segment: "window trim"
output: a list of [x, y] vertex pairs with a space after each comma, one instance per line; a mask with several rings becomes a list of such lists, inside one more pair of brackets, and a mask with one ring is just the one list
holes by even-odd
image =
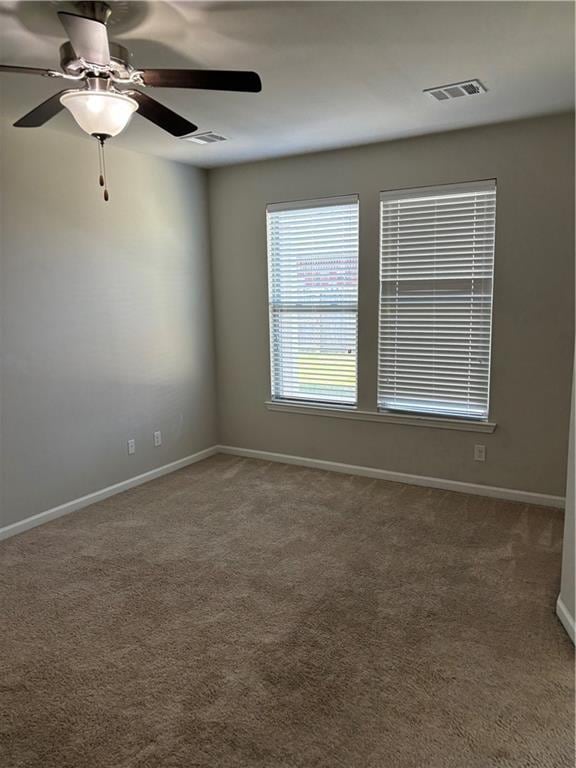
[[[425, 197], [434, 197], [441, 190], [446, 190], [448, 194], [473, 191], [481, 192], [494, 190], [495, 194], [494, 233], [494, 239], [491, 282], [491, 293], [490, 324], [488, 342], [488, 365], [487, 372], [488, 378], [486, 412], [486, 417], [459, 417], [437, 412], [426, 413], [387, 409], [379, 406], [378, 399], [378, 374], [377, 372], [376, 413], [403, 423], [408, 423], [405, 419], [424, 419], [434, 421], [463, 421], [468, 424], [487, 425], [493, 425], [492, 432], [496, 427], [496, 423], [490, 421], [491, 410], [494, 310], [495, 261], [497, 226], [497, 199], [498, 181], [497, 176], [460, 182], [451, 182], [414, 187], [409, 187], [381, 190], [379, 194], [378, 255], [379, 273], [382, 266], [382, 203], [387, 201], [396, 199], [400, 195], [405, 199]], [[378, 328], [380, 329], [380, 319], [382, 295], [382, 281], [380, 277], [379, 282], [378, 315]], [[380, 330], [378, 331], [377, 362], [378, 369], [380, 364]], [[486, 431], [484, 430], [467, 430], [471, 431]]]
[[293, 200], [266, 204], [266, 214], [270, 213], [293, 210], [301, 210], [305, 209], [327, 207], [331, 205], [344, 205], [358, 203], [360, 202], [360, 195], [356, 193], [344, 195], [337, 195], [300, 200]]
[[364, 421], [377, 422], [394, 425], [409, 426], [428, 428], [446, 429], [455, 431], [483, 433], [493, 433], [497, 427], [497, 422], [469, 419], [459, 419], [440, 416], [423, 416], [415, 414], [403, 414], [395, 412], [365, 410], [353, 407], [349, 408], [299, 403], [290, 403], [286, 401], [274, 400], [266, 400], [265, 405], [267, 410], [275, 412], [328, 417]]
[[[280, 406], [285, 406], [290, 410], [304, 407], [336, 409], [346, 412], [355, 411], [358, 407], [359, 381], [359, 321], [360, 311], [359, 288], [360, 253], [360, 196], [358, 192], [342, 195], [337, 195], [268, 203], [265, 210], [266, 228], [267, 296], [268, 336], [268, 398], [267, 403]], [[275, 397], [273, 390], [273, 340], [271, 320], [271, 309], [270, 288], [272, 280], [270, 252], [270, 245], [269, 214], [285, 211], [328, 207], [338, 205], [351, 205], [356, 203], [358, 222], [357, 253], [357, 277], [356, 300], [354, 311], [356, 318], [355, 348], [356, 367], [355, 390], [355, 401], [350, 403], [321, 401], [282, 397]]]
[[[439, 414], [425, 414], [386, 410], [378, 407], [376, 400], [374, 409], [359, 408], [359, 401], [351, 405], [325, 403], [285, 398], [273, 398], [271, 383], [271, 365], [268, 366], [268, 398], [264, 403], [266, 409], [272, 412], [317, 416], [389, 424], [399, 426], [413, 426], [423, 428], [445, 429], [454, 431], [492, 434], [497, 428], [497, 422], [490, 420], [491, 410], [494, 314], [494, 289], [495, 271], [493, 265], [491, 319], [489, 348], [490, 352], [488, 400], [488, 413], [486, 418], [456, 417]], [[381, 190], [378, 199], [379, 214], [378, 219], [378, 262], [380, 265], [381, 220], [380, 209], [382, 199], [388, 196], [393, 197], [400, 193], [418, 196], [439, 188], [448, 188], [452, 191], [474, 188], [480, 189], [493, 184], [498, 188], [498, 181], [496, 176], [487, 178], [453, 183], [449, 182], [423, 186], [398, 188]], [[307, 200], [297, 200], [274, 203], [266, 205], [266, 212], [277, 210], [288, 210], [299, 205], [310, 207], [319, 207], [331, 201], [358, 202], [359, 224], [362, 216], [359, 194], [320, 197]], [[360, 367], [358, 342], [360, 314], [360, 295], [358, 295], [357, 312], [357, 396], [360, 385]], [[358, 268], [360, 272], [360, 243], [359, 241], [358, 260]], [[495, 242], [497, 233], [497, 221], [496, 219]], [[375, 350], [378, 357], [379, 348]]]

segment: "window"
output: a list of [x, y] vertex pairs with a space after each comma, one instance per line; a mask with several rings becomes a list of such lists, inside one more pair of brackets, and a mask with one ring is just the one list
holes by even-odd
[[357, 301], [358, 279], [358, 197], [352, 196], [319, 200], [271, 205], [267, 208], [268, 240], [270, 337], [272, 399], [276, 401], [308, 403], [354, 407], [357, 400]]
[[381, 193], [381, 234], [378, 405], [380, 410], [484, 420], [488, 418], [496, 189], [495, 180], [481, 182]]

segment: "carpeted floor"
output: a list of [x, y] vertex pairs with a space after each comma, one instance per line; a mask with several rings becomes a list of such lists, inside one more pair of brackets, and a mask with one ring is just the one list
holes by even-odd
[[3, 646], [0, 652], [1, 765], [5, 768], [490, 768], [572, 768], [574, 759], [572, 647], [554, 614], [559, 579], [562, 515], [555, 510], [227, 456], [216, 457], [0, 543]]

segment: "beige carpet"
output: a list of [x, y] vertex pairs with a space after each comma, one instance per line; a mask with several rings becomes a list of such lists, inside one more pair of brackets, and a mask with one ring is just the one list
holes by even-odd
[[1, 765], [5, 768], [461, 768], [570, 768], [574, 765], [572, 647], [553, 613], [559, 578], [562, 517], [559, 511], [246, 459], [218, 456], [0, 544], [3, 646], [0, 651]]

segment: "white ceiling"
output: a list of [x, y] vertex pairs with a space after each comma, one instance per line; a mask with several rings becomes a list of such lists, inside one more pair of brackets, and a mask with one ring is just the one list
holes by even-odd
[[[117, 16], [111, 23], [111, 36], [132, 49], [135, 67], [198, 67], [257, 70], [264, 84], [261, 95], [149, 88], [149, 93], [199, 125], [200, 131], [213, 130], [230, 138], [226, 143], [203, 147], [173, 138], [137, 115], [115, 143], [140, 151], [208, 167], [256, 159], [364, 143], [574, 109], [574, 4], [570, 2], [219, 2], [113, 2]], [[0, 2], [0, 63], [57, 68], [59, 44], [66, 39], [55, 15], [57, 2]], [[23, 75], [1, 74], [2, 112], [13, 121], [63, 86], [56, 81]], [[422, 93], [424, 88], [478, 77], [489, 89], [488, 94], [440, 102]], [[62, 132], [80, 130], [65, 111], [53, 120], [50, 126]]]

